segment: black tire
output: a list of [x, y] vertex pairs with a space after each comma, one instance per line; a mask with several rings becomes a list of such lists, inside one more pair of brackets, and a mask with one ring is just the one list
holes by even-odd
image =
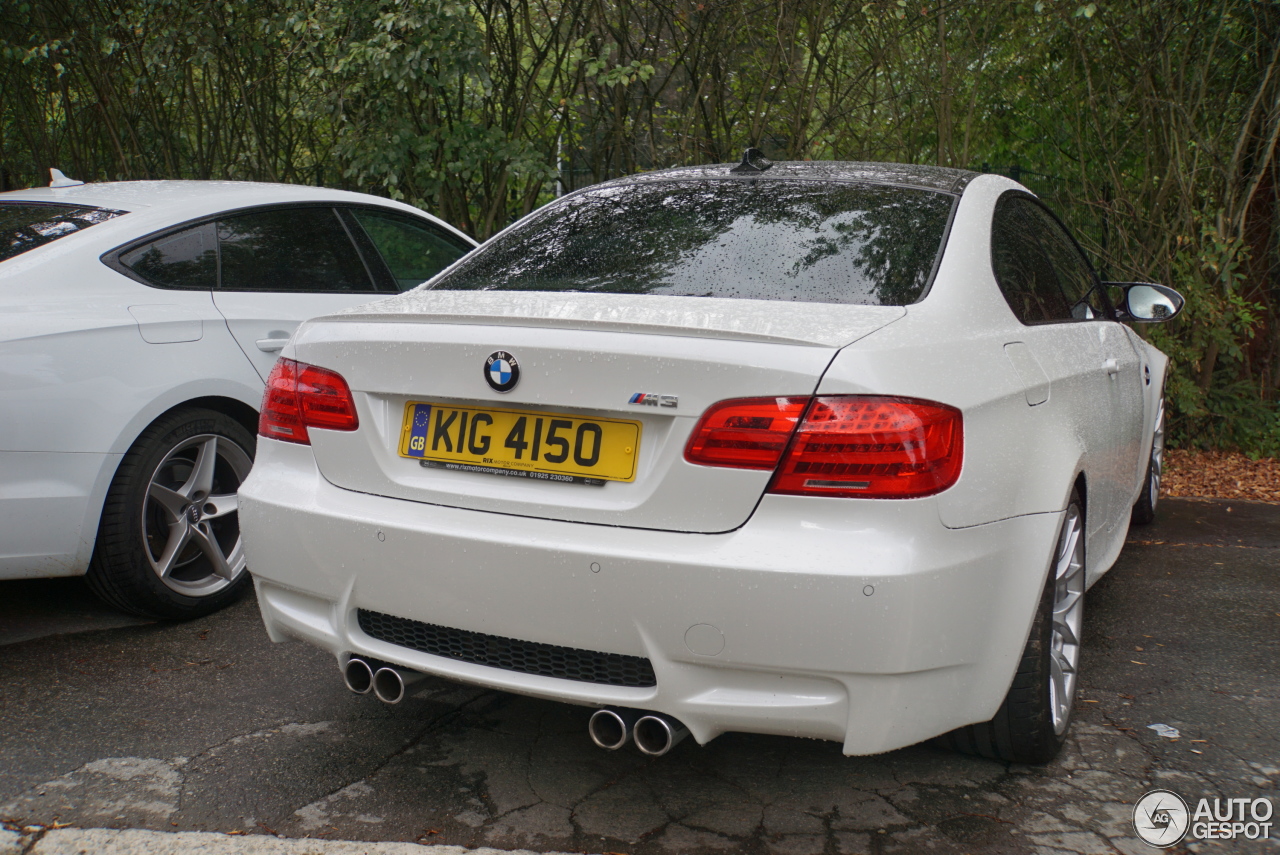
[[1155, 518], [1156, 497], [1152, 497], [1153, 475], [1150, 461], [1146, 472], [1141, 495], [1133, 507], [1130, 520], [1130, 525], [1144, 526], [1153, 522]]
[[1148, 525], [1155, 519], [1163, 468], [1164, 432], [1164, 402], [1161, 396], [1153, 429], [1152, 446], [1141, 494], [1133, 507], [1130, 521], [1132, 525]]
[[[1007, 762], [1042, 764], [1053, 760], [1064, 743], [1069, 730], [1076, 687], [1074, 676], [1060, 701], [1053, 688], [1055, 656], [1055, 605], [1070, 601], [1077, 610], [1075, 617], [1075, 669], [1079, 661], [1079, 624], [1083, 616], [1083, 512], [1079, 497], [1074, 491], [1058, 537], [1053, 562], [1040, 598], [1029, 636], [1011, 686], [995, 717], [990, 721], [960, 728], [941, 737], [940, 742], [951, 749]], [[1063, 581], [1059, 574], [1065, 539], [1069, 538], [1072, 519], [1078, 520], [1079, 560], [1078, 577], [1070, 581], [1078, 587], [1078, 599], [1060, 600]], [[1065, 545], [1074, 552], [1075, 544], [1071, 542]], [[1055, 703], [1058, 709], [1058, 717], [1055, 721]]]
[[186, 408], [169, 412], [147, 428], [122, 459], [106, 497], [93, 554], [86, 578], [92, 591], [114, 607], [140, 616], [164, 619], [188, 619], [205, 615], [231, 604], [252, 584], [244, 560], [234, 497], [253, 460], [257, 437], [236, 420], [213, 410]]

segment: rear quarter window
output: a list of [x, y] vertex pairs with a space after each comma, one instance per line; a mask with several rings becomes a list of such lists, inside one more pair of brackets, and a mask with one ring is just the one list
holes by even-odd
[[216, 236], [213, 223], [206, 223], [161, 237], [142, 246], [121, 254], [119, 262], [150, 283], [165, 288], [196, 290], [211, 290], [217, 286], [217, 257]]
[[0, 262], [13, 258], [21, 254], [125, 213], [121, 211], [89, 207], [25, 202], [0, 202]]

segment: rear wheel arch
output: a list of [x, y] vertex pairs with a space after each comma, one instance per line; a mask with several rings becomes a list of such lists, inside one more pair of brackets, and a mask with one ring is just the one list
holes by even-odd
[[84, 528], [85, 536], [91, 546], [96, 537], [97, 528], [106, 494], [122, 462], [122, 457], [135, 447], [142, 436], [156, 424], [180, 409], [206, 409], [229, 416], [256, 437], [258, 425], [258, 410], [240, 398], [225, 394], [190, 397], [165, 407], [157, 401], [149, 407], [143, 409], [120, 430], [110, 449], [114, 459], [105, 467], [89, 503]]
[[1084, 472], [1080, 471], [1076, 477], [1072, 487], [1064, 504], [1064, 508], [1069, 504], [1072, 494], [1078, 494], [1085, 520], [1087, 522], [1089, 515], [1089, 508], [1087, 482], [1087, 478]]
[[171, 419], [174, 414], [183, 411], [200, 410], [213, 412], [228, 417], [256, 439], [259, 411], [244, 400], [257, 390], [239, 388], [240, 384], [236, 384], [236, 388], [228, 390], [234, 394], [216, 394], [193, 396], [165, 406], [168, 402], [162, 399], [139, 411], [118, 433], [112, 449], [118, 453], [110, 455], [95, 484], [81, 526], [83, 541], [82, 551], [78, 559], [80, 573], [85, 573], [89, 566], [99, 538], [102, 518], [108, 495], [127, 456], [156, 425]]
[[259, 417], [259, 411], [240, 400], [223, 396], [209, 396], [190, 400], [173, 408], [165, 413], [161, 417], [178, 408], [196, 408], [207, 409], [222, 413], [238, 422], [253, 434], [257, 433]]
[[[108, 436], [113, 437], [104, 449], [108, 454], [89, 492], [80, 526], [81, 544], [74, 572], [82, 575], [88, 566], [96, 540], [107, 495], [126, 454], [135, 447], [140, 437], [154, 425], [176, 411], [185, 408], [206, 409], [228, 416], [256, 436], [258, 417], [256, 406], [260, 401], [261, 392], [239, 383], [225, 384], [228, 388], [219, 389], [220, 394], [175, 396], [172, 390], [141, 408], [121, 426], [109, 430]], [[247, 402], [251, 397], [254, 406]]]
[[[1066, 740], [1078, 687], [1085, 589], [1085, 502], [1078, 486], [1074, 486], [1066, 504], [1026, 643], [1004, 700], [991, 720], [961, 727], [938, 738], [942, 746], [1007, 762], [1044, 763], [1051, 761]], [[1082, 477], [1078, 477], [1075, 485], [1083, 485]]]
[[[209, 613], [235, 600], [249, 585], [239, 538], [235, 496], [252, 463], [256, 436], [256, 413], [241, 402], [205, 398], [184, 402], [161, 413], [136, 436], [114, 470], [98, 510], [100, 514], [87, 576], [89, 587], [105, 601], [125, 611], [156, 618], [187, 618]], [[178, 572], [194, 562], [195, 577], [180, 579]], [[199, 475], [205, 453], [211, 454], [206, 478]], [[199, 506], [203, 510], [190, 516], [187, 505]], [[183, 536], [175, 541], [176, 519]]]

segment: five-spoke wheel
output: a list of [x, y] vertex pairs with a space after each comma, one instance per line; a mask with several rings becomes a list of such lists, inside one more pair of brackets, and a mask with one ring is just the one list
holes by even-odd
[[253, 463], [247, 452], [237, 444], [213, 433], [184, 440], [168, 453], [152, 475], [142, 516], [142, 532], [153, 572], [172, 590], [195, 596], [208, 595], [233, 583], [246, 568], [237, 519], [237, 490]]
[[1049, 655], [1049, 698], [1054, 733], [1062, 736], [1066, 732], [1076, 691], [1080, 653], [1080, 643], [1083, 620], [1083, 603], [1085, 591], [1084, 537], [1079, 506], [1073, 504], [1069, 507], [1063, 523], [1055, 555], [1051, 632]]
[[166, 618], [194, 617], [222, 607], [241, 593], [249, 582], [238, 521], [238, 489], [252, 466], [255, 438], [244, 425], [226, 415], [208, 410], [182, 409], [163, 416], [143, 433], [120, 465], [105, 504], [88, 581], [95, 592], [118, 607], [138, 614]]

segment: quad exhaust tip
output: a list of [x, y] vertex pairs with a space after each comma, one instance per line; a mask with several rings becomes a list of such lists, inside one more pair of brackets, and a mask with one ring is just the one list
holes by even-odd
[[372, 689], [374, 681], [374, 674], [369, 664], [362, 659], [353, 656], [347, 663], [343, 671], [345, 685], [351, 691], [357, 694], [366, 694]]
[[661, 756], [667, 753], [689, 734], [689, 730], [678, 720], [660, 713], [647, 713], [635, 710], [611, 708], [603, 708], [593, 713], [588, 724], [588, 733], [594, 744], [608, 750], [616, 750], [624, 746], [629, 740], [633, 740], [641, 752], [651, 756]]
[[689, 735], [689, 729], [675, 719], [660, 713], [652, 713], [643, 716], [637, 720], [633, 729], [633, 738], [637, 746], [642, 752], [651, 756], [661, 756], [666, 754], [677, 744]]
[[351, 656], [343, 670], [344, 681], [347, 688], [357, 694], [367, 694], [371, 692], [380, 700], [389, 704], [397, 704], [406, 698], [408, 688], [426, 676], [422, 673], [369, 662], [357, 656]]
[[604, 708], [596, 711], [591, 717], [588, 724], [588, 733], [596, 746], [609, 750], [616, 750], [622, 747], [629, 741], [633, 727], [640, 714], [633, 710]]
[[408, 671], [391, 667], [381, 667], [372, 676], [372, 686], [375, 696], [381, 701], [388, 704], [396, 704], [402, 701], [406, 696], [406, 689], [426, 676], [420, 672]]

